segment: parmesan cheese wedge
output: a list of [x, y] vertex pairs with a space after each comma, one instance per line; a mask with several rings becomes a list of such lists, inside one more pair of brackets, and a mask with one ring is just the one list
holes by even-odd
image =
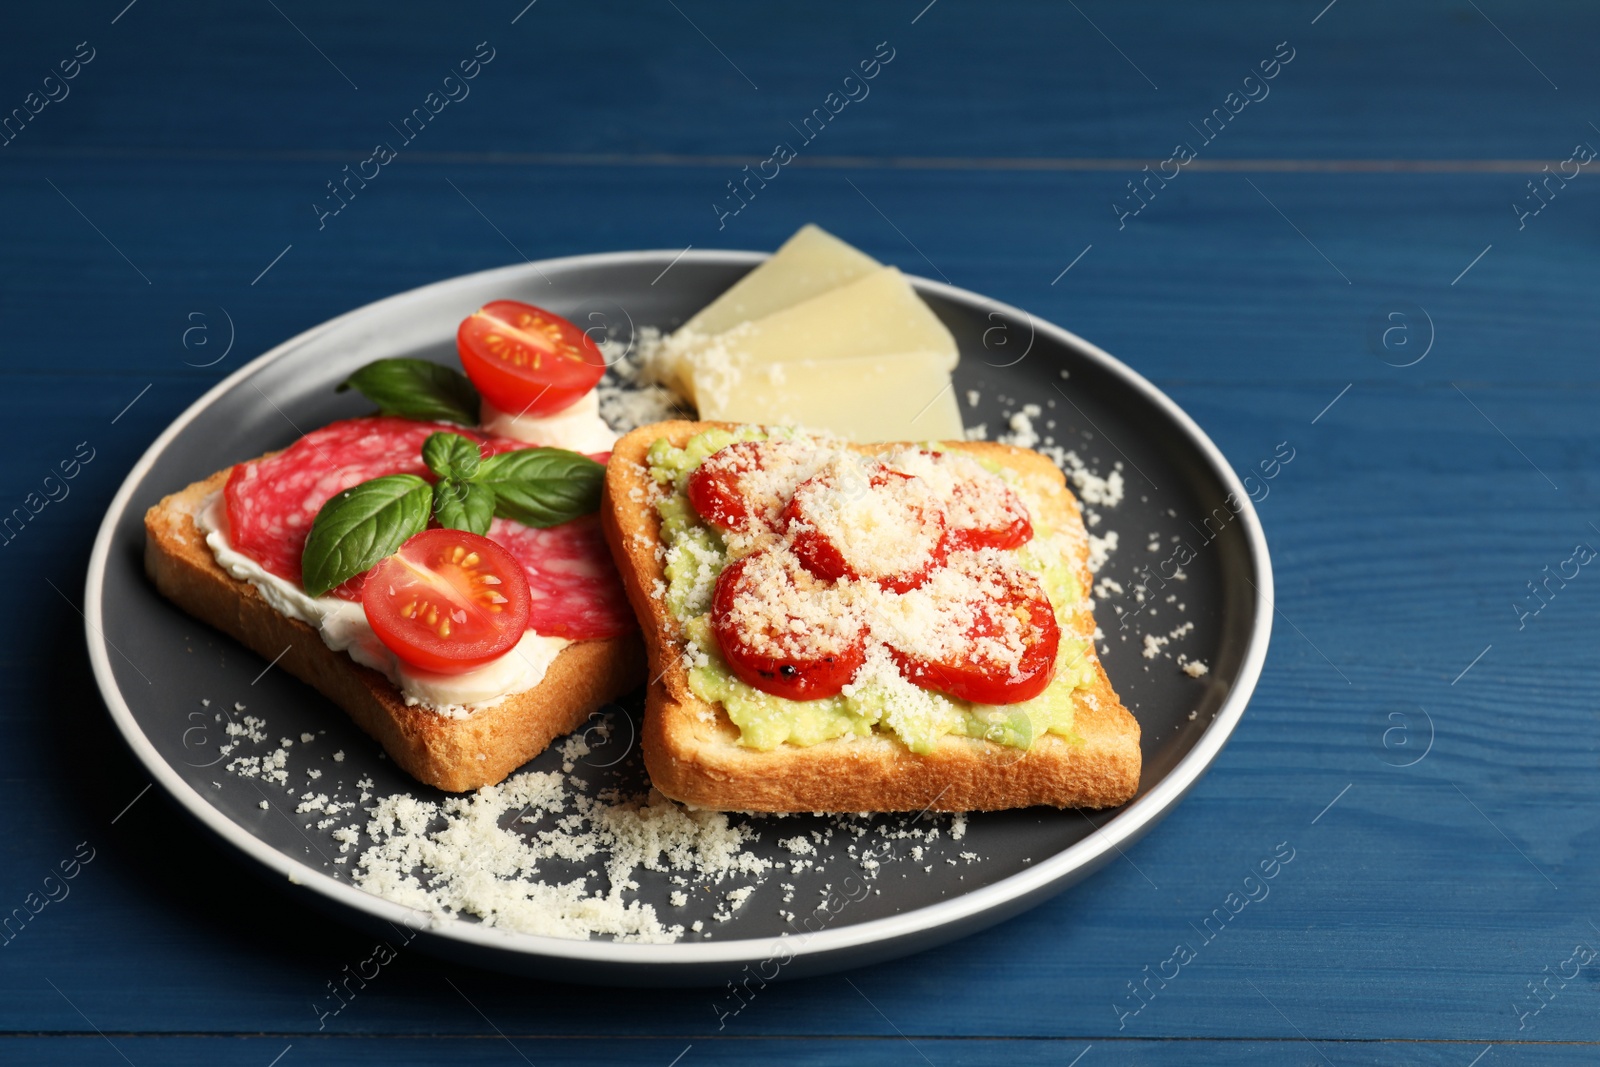
[[716, 336], [805, 301], [883, 268], [880, 263], [813, 224], [806, 225], [789, 238], [776, 252], [681, 326], [662, 349], [654, 373], [658, 380], [683, 395], [691, 394], [692, 355]]
[[909, 367], [919, 356], [933, 373], [949, 375], [959, 359], [954, 338], [896, 268], [887, 266], [841, 286], [686, 348], [677, 374], [690, 399], [702, 407], [721, 408], [734, 401], [749, 373], [767, 365], [906, 354], [915, 358], [902, 362]]
[[787, 240], [775, 253], [684, 324], [680, 332], [710, 336], [721, 334], [745, 322], [756, 320], [836, 288], [882, 268], [880, 263], [813, 224], [807, 224]]
[[[857, 442], [960, 440], [964, 432], [946, 357], [938, 353], [904, 352], [821, 360], [773, 361], [744, 371], [737, 388], [724, 390], [709, 383], [699, 391], [701, 417], [710, 420], [797, 427], [826, 431]], [[705, 370], [695, 376], [726, 377], [715, 370]]]

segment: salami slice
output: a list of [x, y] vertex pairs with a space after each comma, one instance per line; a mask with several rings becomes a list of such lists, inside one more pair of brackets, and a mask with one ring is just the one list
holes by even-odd
[[[323, 504], [341, 491], [382, 475], [412, 473], [434, 480], [421, 458], [421, 445], [431, 433], [448, 430], [481, 442], [485, 456], [529, 446], [458, 426], [378, 416], [339, 421], [309, 434], [274, 456], [235, 467], [224, 490], [231, 544], [273, 574], [298, 584], [301, 579], [301, 556], [313, 522]], [[620, 635], [637, 625], [603, 539], [596, 515], [548, 529], [532, 529], [506, 519], [495, 518], [488, 535], [515, 556], [527, 571], [533, 600], [528, 624], [535, 632], [577, 640]], [[334, 595], [359, 601], [363, 574], [334, 590]]]
[[277, 576], [298, 583], [301, 579], [301, 556], [314, 519], [324, 503], [338, 493], [378, 476], [407, 473], [429, 476], [421, 457], [421, 445], [431, 433], [442, 431], [461, 432], [462, 427], [380, 416], [335, 422], [305, 436], [275, 456], [236, 466], [226, 483], [225, 496], [230, 540], [234, 547]]
[[526, 569], [532, 599], [528, 627], [541, 634], [577, 640], [617, 636], [631, 631], [638, 625], [606, 546], [597, 514], [545, 529], [532, 528], [496, 517], [487, 535], [513, 555]]

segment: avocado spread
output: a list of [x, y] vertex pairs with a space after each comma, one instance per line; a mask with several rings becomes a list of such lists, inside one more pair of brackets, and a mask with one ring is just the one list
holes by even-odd
[[1032, 700], [1010, 705], [980, 705], [917, 687], [891, 670], [872, 670], [872, 659], [855, 682], [835, 697], [797, 702], [762, 692], [736, 677], [719, 654], [708, 614], [716, 578], [731, 559], [721, 536], [697, 516], [684, 491], [689, 474], [708, 456], [735, 441], [764, 439], [768, 434], [751, 426], [736, 431], [710, 430], [691, 438], [682, 449], [658, 439], [647, 454], [651, 476], [668, 491], [657, 503], [666, 550], [666, 607], [683, 623], [693, 665], [689, 672], [690, 689], [702, 700], [721, 704], [746, 746], [767, 751], [781, 744], [809, 745], [851, 734], [868, 736], [876, 729], [896, 737], [914, 752], [928, 753], [944, 735], [966, 736], [1024, 750], [1047, 731], [1074, 741], [1074, 690], [1090, 686], [1094, 678], [1090, 643], [1072, 633], [1070, 611], [1082, 596], [1071, 564], [1050, 552], [1054, 533], [1039, 522], [1040, 511], [1022, 486], [1013, 485], [1034, 518], [1034, 539], [1016, 551], [1018, 564], [1039, 577], [1054, 608], [1062, 631], [1055, 671], [1049, 686]]

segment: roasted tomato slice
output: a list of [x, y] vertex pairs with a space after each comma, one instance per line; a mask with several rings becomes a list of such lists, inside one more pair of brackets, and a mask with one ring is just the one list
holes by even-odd
[[917, 685], [981, 704], [1010, 704], [1034, 698], [1046, 688], [1052, 678], [1060, 639], [1059, 625], [1047, 595], [1036, 576], [999, 561], [963, 552], [923, 588], [908, 595], [907, 599], [926, 597], [931, 602], [921, 610], [909, 605], [912, 617], [939, 620], [932, 628], [920, 627], [914, 637], [901, 633], [890, 649], [903, 675]]
[[893, 593], [917, 588], [944, 563], [948, 551], [945, 508], [924, 480], [889, 468], [876, 461], [861, 462], [850, 456], [837, 460], [798, 486], [781, 516], [795, 555], [809, 572], [822, 579], [864, 578]]
[[800, 569], [791, 556], [779, 550], [766, 550], [743, 558], [727, 566], [718, 578], [713, 597], [711, 628], [726, 661], [736, 676], [763, 692], [796, 701], [835, 696], [855, 675], [864, 661], [865, 632], [855, 613], [840, 610], [836, 594]]
[[368, 620], [378, 638], [405, 663], [435, 673], [459, 673], [482, 665], [509, 651], [520, 640], [527, 626], [531, 596], [523, 568], [504, 548], [484, 537], [454, 529], [429, 529], [409, 538], [395, 555], [389, 556], [366, 574], [360, 597]]
[[804, 480], [817, 470], [818, 460], [815, 448], [805, 443], [781, 440], [738, 442], [725, 446], [702, 461], [687, 479], [686, 493], [697, 514], [722, 530], [751, 534], [781, 528], [781, 514], [789, 499], [786, 488]]
[[950, 550], [987, 548], [1014, 549], [1031, 540], [1034, 533], [1027, 510], [1018, 497], [998, 478], [984, 472], [982, 476], [957, 481], [948, 505], [949, 543]]
[[573, 323], [539, 307], [503, 299], [485, 305], [462, 322], [458, 331], [458, 351], [466, 374], [486, 400], [496, 408], [512, 414], [548, 415], [565, 409], [595, 386], [605, 372], [605, 361], [593, 340]]
[[766, 442], [748, 441], [728, 445], [709, 456], [690, 474], [686, 486], [686, 495], [698, 515], [713, 525], [725, 530], [753, 532], [762, 524], [761, 505], [754, 495], [747, 493], [741, 484], [745, 476], [764, 470], [766, 455], [771, 449]]

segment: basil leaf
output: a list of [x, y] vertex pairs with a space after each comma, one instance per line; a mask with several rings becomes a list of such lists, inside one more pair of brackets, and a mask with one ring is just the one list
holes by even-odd
[[551, 527], [594, 512], [598, 509], [605, 466], [577, 453], [557, 448], [530, 448], [498, 454], [483, 461], [474, 483], [492, 489], [495, 499], [495, 513], [533, 527]]
[[334, 496], [323, 505], [314, 521], [302, 555], [302, 582], [308, 595], [318, 596], [376, 565], [381, 560], [397, 551], [406, 540], [425, 529], [429, 518], [432, 488], [424, 479], [416, 475], [400, 474], [375, 478]]
[[339, 393], [352, 387], [378, 405], [381, 413], [425, 420], [447, 421], [472, 426], [478, 423], [480, 401], [476, 390], [462, 373], [450, 367], [415, 358], [379, 359], [362, 367], [336, 388]]
[[434, 515], [442, 527], [468, 531], [480, 535], [486, 535], [495, 512], [495, 495], [486, 485], [445, 477], [434, 485], [432, 499]]
[[466, 481], [471, 480], [477, 473], [480, 463], [479, 445], [461, 435], [448, 432], [439, 432], [428, 436], [422, 447], [422, 458], [430, 470], [440, 478], [454, 478]]

